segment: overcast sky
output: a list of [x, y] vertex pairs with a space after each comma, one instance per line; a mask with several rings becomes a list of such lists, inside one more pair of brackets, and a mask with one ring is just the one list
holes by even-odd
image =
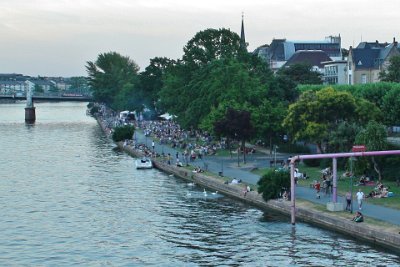
[[246, 40], [249, 44], [249, 51], [253, 51], [257, 46], [270, 43], [273, 38], [286, 38], [290, 40], [321, 40], [330, 35], [342, 35], [342, 47], [347, 48], [351, 45], [356, 45], [361, 41], [372, 41], [391, 42], [395, 36], [400, 40], [400, 18], [398, 14], [400, 7], [400, 0], [338, 0], [334, 1], [320, 0], [170, 0], [0, 0], [0, 73], [20, 73], [33, 76], [86, 76], [85, 66], [87, 61], [95, 61], [100, 53], [115, 51], [134, 60], [143, 71], [153, 57], [164, 57], [177, 59], [182, 57], [184, 45], [198, 32], [210, 28], [228, 28], [240, 34], [241, 16], [244, 11]]

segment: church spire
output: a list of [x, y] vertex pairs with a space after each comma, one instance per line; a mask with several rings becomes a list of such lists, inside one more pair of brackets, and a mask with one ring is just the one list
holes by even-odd
[[241, 29], [240, 44], [240, 48], [245, 49], [247, 52], [247, 47], [245, 39], [244, 24], [244, 14], [242, 11], [242, 20]]

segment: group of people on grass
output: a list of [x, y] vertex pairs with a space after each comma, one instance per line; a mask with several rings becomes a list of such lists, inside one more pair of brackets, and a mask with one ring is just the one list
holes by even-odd
[[390, 196], [389, 191], [390, 187], [389, 186], [385, 186], [380, 182], [378, 182], [376, 186], [367, 196], [367, 198], [385, 198]]

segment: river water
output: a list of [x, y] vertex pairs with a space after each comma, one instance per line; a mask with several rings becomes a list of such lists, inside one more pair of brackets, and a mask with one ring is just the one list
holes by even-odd
[[1, 209], [0, 232], [0, 266], [378, 266], [400, 266], [400, 257], [391, 253], [328, 231], [305, 224], [299, 223], [292, 227], [288, 218], [272, 213], [267, 213], [220, 195], [203, 195], [203, 188], [189, 186], [185, 181], [167, 175], [157, 170], [135, 170], [133, 158], [116, 149], [112, 141], [106, 138], [94, 119], [85, 115], [86, 103], [36, 103], [37, 122], [33, 125], [24, 125], [24, 103], [0, 104], [0, 201]]

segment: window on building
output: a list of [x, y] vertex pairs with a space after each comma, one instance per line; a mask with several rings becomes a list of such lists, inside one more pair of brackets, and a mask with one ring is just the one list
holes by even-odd
[[367, 78], [366, 74], [362, 74], [361, 77], [361, 82], [362, 84], [366, 84], [367, 82]]

